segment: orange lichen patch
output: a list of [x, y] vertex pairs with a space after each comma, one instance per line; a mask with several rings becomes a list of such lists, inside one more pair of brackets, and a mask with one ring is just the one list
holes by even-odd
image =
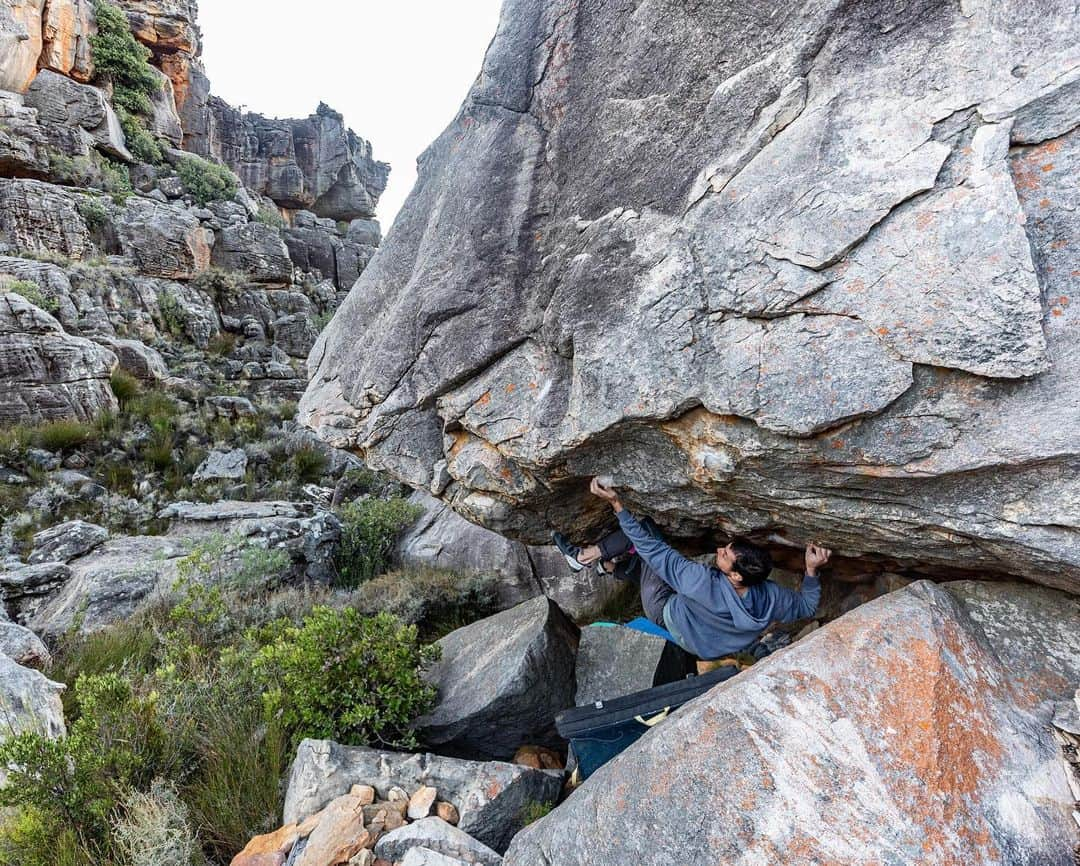
[[1051, 314], [1054, 316], [1059, 316], [1063, 315], [1063, 311], [1059, 308], [1055, 307], [1051, 309]]
[[1055, 250], [1064, 248], [1068, 246], [1068, 240], [1064, 238], [1059, 238], [1050, 243], [1050, 247]]
[[1052, 171], [1054, 168], [1054, 163], [1046, 163], [1039, 167], [1044, 173]]
[[482, 406], [488, 405], [491, 401], [491, 391], [487, 391], [479, 397], [475, 405]]
[[[1063, 295], [1058, 297], [1057, 303], [1062, 306], [1066, 306], [1069, 304], [1069, 300], [1068, 296]], [[1080, 272], [1074, 272], [1074, 276], [1080, 274]]]
[[513, 383], [508, 383], [505, 387], [505, 393], [512, 394], [516, 389], [516, 385]]
[[882, 336], [888, 335], [890, 332], [889, 327], [882, 326], [876, 329], [876, 333]]
[[458, 455], [461, 451], [473, 438], [471, 434], [466, 431], [459, 430], [450, 434], [452, 441], [446, 455], [452, 458]]
[[1044, 209], [1050, 206], [1051, 202], [1049, 199], [1044, 197], [1039, 202], [1039, 207]]

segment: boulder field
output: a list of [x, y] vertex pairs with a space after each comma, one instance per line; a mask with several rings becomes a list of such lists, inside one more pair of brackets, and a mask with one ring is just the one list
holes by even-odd
[[847, 553], [938, 570], [1013, 575], [1080, 591], [1080, 377], [1076, 175], [1080, 165], [1080, 86], [1074, 6], [1067, 2], [935, 3], [690, 4], [667, 0], [626, 5], [587, 0], [509, 0], [480, 74], [458, 115], [420, 159], [419, 180], [383, 247], [309, 356], [312, 378], [298, 416], [321, 436], [445, 500], [473, 521], [536, 544], [552, 529], [596, 528], [604, 511], [587, 493], [587, 476], [607, 474], [631, 507], [641, 505], [677, 534], [751, 531], [796, 544], [820, 537]]

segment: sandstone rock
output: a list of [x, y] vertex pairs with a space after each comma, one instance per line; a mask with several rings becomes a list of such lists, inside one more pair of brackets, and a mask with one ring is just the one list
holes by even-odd
[[377, 857], [398, 862], [413, 848], [423, 848], [471, 864], [480, 864], [484, 866], [500, 866], [502, 860], [497, 853], [460, 830], [435, 817], [428, 817], [387, 834], [377, 842], [374, 850]]
[[54, 525], [35, 534], [32, 540], [32, 551], [28, 559], [29, 564], [56, 562], [67, 563], [76, 558], [85, 554], [104, 543], [109, 538], [109, 531], [103, 527], [81, 520], [73, 520]]
[[39, 253], [53, 252], [73, 259], [79, 259], [90, 253], [93, 247], [87, 227], [77, 208], [78, 195], [63, 188], [34, 180], [0, 180], [0, 234], [16, 248]]
[[323, 811], [318, 824], [308, 838], [306, 846], [296, 861], [296, 866], [334, 866], [345, 863], [362, 848], [369, 847], [372, 840], [371, 834], [365, 830], [361, 805], [357, 796], [346, 794], [331, 802]]
[[15, 177], [23, 176], [44, 177], [48, 175], [50, 164], [48, 149], [48, 136], [38, 122], [36, 110], [26, 107], [24, 97], [18, 94], [0, 90], [0, 171], [4, 176]]
[[48, 638], [57, 638], [78, 621], [81, 633], [89, 633], [127, 618], [158, 588], [164, 591], [171, 587], [177, 578], [177, 561], [189, 552], [190, 544], [181, 539], [156, 536], [115, 537], [93, 552], [70, 563], [71, 578], [25, 622], [32, 630]]
[[106, 349], [87, 339], [68, 335], [52, 316], [31, 304], [18, 294], [0, 291], [0, 380], [6, 385], [0, 394], [0, 423], [7, 425], [65, 418], [89, 421], [104, 411], [115, 410], [117, 403], [109, 383], [111, 373], [116, 364], [116, 357]]
[[237, 420], [244, 418], [256, 417], [259, 413], [257, 407], [247, 398], [223, 395], [207, 397], [205, 401], [206, 406], [210, 408], [216, 416]]
[[168, 378], [169, 372], [166, 363], [158, 351], [139, 340], [104, 337], [95, 337], [95, 341], [105, 346], [116, 355], [121, 369], [146, 382], [155, 382]]
[[65, 564], [56, 562], [37, 565], [19, 566], [13, 569], [0, 572], [0, 593], [7, 611], [18, 622], [24, 624], [30, 620], [38, 609], [50, 595], [54, 594], [71, 576], [71, 571]]
[[575, 671], [576, 679], [575, 705], [581, 706], [618, 697], [658, 685], [679, 680], [685, 675], [685, 659], [681, 650], [664, 639], [622, 626], [593, 625], [582, 629]]
[[120, 5], [126, 14], [133, 33], [138, 40], [151, 49], [156, 57], [172, 53], [179, 53], [191, 56], [197, 55], [201, 49], [201, 41], [197, 21], [197, 5], [195, 0], [121, 0]]
[[774, 2], [749, 19], [724, 4], [579, 7], [510, 1], [479, 77], [456, 119], [420, 160], [419, 181], [389, 237], [311, 353], [312, 379], [297, 416], [325, 438], [424, 490], [444, 465], [452, 479], [438, 494], [472, 520], [535, 544], [551, 530], [598, 529], [607, 511], [587, 494], [588, 475], [609, 474], [630, 506], [649, 507], [678, 534], [780, 530], [794, 543], [824, 537], [850, 555], [877, 553], [910, 565], [1010, 573], [1074, 591], [1080, 589], [1080, 525], [1077, 322], [1075, 248], [1080, 233], [1075, 176], [1080, 158], [1071, 8], [1015, 9], [1031, 26], [1003, 27], [1000, 8], [812, 5], [794, 12]]
[[[854, 863], [871, 861], [1068, 864], [1075, 841], [1065, 801], [1070, 798], [1055, 744], [1041, 720], [1019, 706], [1008, 673], [950, 593], [924, 581], [866, 604], [691, 702], [593, 775], [563, 805], [515, 837], [505, 863], [652, 864], [715, 862]], [[642, 826], [664, 826], [662, 835], [641, 834]]]
[[1024, 584], [974, 581], [949, 582], [943, 586], [961, 602], [970, 616], [980, 627], [1005, 668], [1017, 693], [1027, 706], [1046, 705], [1073, 695], [1080, 681], [1080, 599], [1059, 591]]
[[333, 221], [318, 219], [308, 211], [301, 211], [293, 216], [292, 226], [284, 230], [283, 235], [290, 257], [297, 268], [305, 272], [316, 273], [332, 281], [336, 288], [346, 290], [350, 288], [371, 259], [381, 238], [377, 221], [357, 219], [352, 222], [345, 238], [341, 238]]
[[0, 7], [0, 90], [24, 92], [34, 78], [42, 48], [42, 16], [45, 0], [10, 0]]
[[285, 799], [284, 820], [292, 823], [316, 812], [332, 799], [358, 784], [372, 786], [380, 798], [388, 798], [391, 787], [400, 786], [411, 793], [423, 786], [433, 787], [446, 802], [437, 804], [439, 817], [497, 850], [504, 850], [513, 835], [521, 827], [522, 812], [529, 803], [551, 803], [559, 797], [562, 775], [499, 762], [473, 762], [427, 754], [414, 755], [339, 745], [330, 741], [304, 740], [298, 749], [291, 773]]
[[46, 0], [42, 20], [42, 33], [43, 49], [38, 61], [40, 67], [53, 70], [81, 82], [87, 82], [92, 78], [93, 69], [89, 39], [92, 29], [92, 4], [87, 0]]
[[272, 227], [256, 222], [237, 225], [227, 225], [219, 231], [212, 255], [213, 264], [224, 269], [244, 272], [252, 281], [275, 284], [288, 284], [292, 278], [292, 265], [288, 251], [278, 231]]
[[510, 759], [522, 743], [559, 745], [554, 728], [554, 715], [573, 704], [575, 654], [578, 640], [577, 628], [554, 603], [542, 596], [455, 631], [438, 641], [442, 654], [426, 675], [439, 691], [435, 708], [416, 722], [419, 735], [424, 742], [449, 754], [496, 759]]
[[245, 477], [248, 461], [246, 453], [242, 448], [227, 450], [215, 450], [211, 452], [197, 469], [191, 480], [196, 483], [221, 480], [239, 480]]
[[404, 565], [427, 566], [463, 572], [493, 572], [499, 577], [499, 603], [506, 607], [541, 594], [551, 597], [571, 616], [576, 617], [586, 611], [599, 608], [618, 589], [614, 579], [601, 578], [593, 569], [574, 574], [570, 572], [563, 557], [552, 547], [529, 547], [469, 522], [445, 505], [422, 491], [415, 491], [409, 501], [425, 510], [420, 518], [404, 532], [398, 542], [396, 556]]
[[151, 67], [159, 81], [159, 90], [151, 99], [153, 111], [149, 124], [150, 132], [157, 137], [166, 140], [177, 148], [182, 144], [183, 136], [183, 131], [180, 119], [177, 114], [173, 82], [167, 75]]
[[[65, 686], [48, 679], [38, 671], [21, 666], [5, 655], [0, 655], [0, 705], [3, 709], [3, 727], [0, 733], [2, 739], [25, 732], [36, 732], [52, 738], [64, 737], [66, 732], [60, 695]], [[0, 785], [6, 780], [6, 771], [0, 768]]]
[[427, 817], [432, 814], [434, 805], [438, 795], [437, 789], [429, 786], [422, 786], [413, 793], [408, 802], [407, 816], [410, 821], [414, 821]]
[[191, 212], [143, 198], [131, 197], [127, 203], [118, 226], [119, 237], [123, 253], [134, 261], [140, 272], [153, 276], [182, 280], [189, 279], [210, 266], [212, 236]]
[[25, 103], [39, 111], [39, 121], [43, 124], [82, 129], [90, 136], [96, 146], [104, 152], [126, 162], [133, 162], [134, 158], [126, 148], [125, 138], [118, 119], [104, 93], [96, 87], [80, 83], [48, 69], [42, 69], [26, 92]]
[[37, 669], [47, 668], [51, 662], [51, 654], [43, 642], [30, 630], [13, 622], [4, 621], [0, 623], [0, 653], [20, 665]]

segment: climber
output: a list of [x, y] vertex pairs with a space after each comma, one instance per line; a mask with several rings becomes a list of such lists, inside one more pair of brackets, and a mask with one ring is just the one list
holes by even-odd
[[[740, 538], [716, 550], [715, 565], [702, 565], [681, 555], [664, 541], [654, 523], [647, 518], [640, 521], [624, 508], [617, 493], [594, 478], [590, 487], [592, 493], [610, 503], [621, 527], [596, 544], [580, 549], [560, 533], [554, 533], [554, 541], [575, 572], [592, 565], [618, 578], [639, 581], [642, 604], [648, 619], [669, 632], [677, 644], [700, 659], [714, 659], [743, 651], [752, 644], [771, 622], [785, 622], [813, 616], [820, 597], [819, 569], [828, 562], [832, 551], [812, 543], [805, 548], [805, 574], [799, 591], [789, 590], [767, 579], [773, 567], [768, 551]], [[633, 554], [628, 561], [615, 562], [629, 552]]]

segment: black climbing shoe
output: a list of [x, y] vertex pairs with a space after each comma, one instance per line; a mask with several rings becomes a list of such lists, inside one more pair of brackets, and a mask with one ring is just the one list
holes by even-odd
[[571, 570], [575, 572], [580, 572], [586, 567], [578, 561], [577, 556], [580, 552], [581, 548], [573, 543], [563, 534], [558, 532], [554, 532], [552, 537], [555, 545], [564, 556]]

